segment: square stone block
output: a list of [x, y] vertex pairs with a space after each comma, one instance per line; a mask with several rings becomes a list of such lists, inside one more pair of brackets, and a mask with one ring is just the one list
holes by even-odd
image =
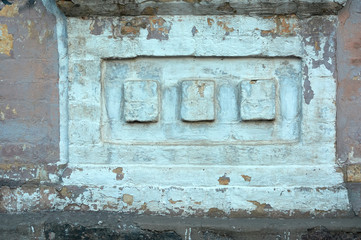
[[156, 81], [146, 80], [136, 80], [132, 81], [124, 81], [124, 117], [126, 122], [157, 122], [159, 113], [158, 84]]
[[196, 122], [197, 121], [213, 121], [215, 118], [215, 99], [214, 95], [215, 89], [215, 85], [213, 81], [190, 80], [182, 81], [182, 91], [181, 114], [181, 119], [184, 121]]
[[275, 120], [276, 98], [276, 88], [274, 80], [252, 80], [250, 81], [246, 80], [241, 82], [241, 93], [240, 108], [241, 120]]

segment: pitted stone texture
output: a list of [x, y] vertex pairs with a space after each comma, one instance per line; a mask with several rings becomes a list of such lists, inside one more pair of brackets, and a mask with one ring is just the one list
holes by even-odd
[[181, 117], [183, 121], [188, 121], [192, 122], [199, 121], [213, 121], [215, 118], [214, 93], [215, 89], [215, 85], [213, 81], [206, 81], [188, 80], [182, 82], [182, 96], [181, 113]]
[[276, 88], [274, 80], [253, 80], [251, 81], [241, 81], [241, 96], [240, 111], [242, 120], [275, 120], [275, 108], [276, 96]]
[[134, 81], [128, 81], [124, 82], [124, 117], [126, 122], [157, 122], [159, 113], [158, 94], [158, 83], [155, 81], [140, 81], [136, 80]]

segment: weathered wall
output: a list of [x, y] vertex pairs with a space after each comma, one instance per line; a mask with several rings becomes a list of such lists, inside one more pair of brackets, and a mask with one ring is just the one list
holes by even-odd
[[337, 154], [339, 162], [345, 166], [346, 175], [346, 179], [349, 184], [350, 199], [353, 204], [355, 212], [360, 214], [361, 206], [361, 189], [360, 185], [361, 181], [361, 33], [360, 29], [361, 23], [361, 1], [350, 1], [344, 9], [339, 14], [340, 25], [338, 31], [338, 41], [337, 62], [338, 68], [337, 111]]
[[[0, 170], [1, 180], [0, 185], [17, 184], [31, 179], [46, 180], [49, 172], [56, 172], [53, 166], [59, 159], [59, 115], [58, 104], [59, 100], [58, 93], [58, 55], [55, 25], [55, 17], [46, 11], [41, 1], [19, 0], [10, 5], [6, 5], [0, 1], [0, 60], [1, 64], [0, 71]], [[7, 179], [13, 179], [15, 182], [7, 182]]]
[[[232, 184], [245, 185], [269, 184], [268, 180], [262, 178], [261, 168], [245, 167], [250, 173], [237, 176], [231, 173], [234, 167], [231, 163], [228, 170], [220, 169], [215, 172], [207, 171], [213, 178], [214, 189], [205, 192], [199, 191], [197, 199], [192, 202], [194, 209], [185, 209], [190, 203], [178, 201], [184, 193], [177, 188], [169, 187], [164, 195], [164, 189], [149, 187], [131, 191], [125, 186], [114, 189], [125, 176], [124, 181], [140, 181], [151, 169], [144, 159], [139, 158], [145, 166], [139, 173], [116, 162], [109, 167], [95, 168], [85, 175], [82, 168], [65, 169], [66, 151], [59, 152], [59, 129], [66, 129], [67, 122], [59, 120], [66, 101], [59, 103], [59, 85], [61, 95], [64, 85], [60, 78], [65, 76], [66, 68], [63, 57], [59, 58], [59, 53], [64, 54], [64, 49], [58, 49], [59, 26], [54, 15], [44, 8], [42, 1], [19, 0], [10, 5], [0, 4], [0, 195], [0, 211], [9, 212], [47, 210], [121, 210], [152, 214], [152, 209], [168, 207], [167, 213], [181, 215], [185, 211], [192, 212], [196, 215], [221, 216], [225, 215], [226, 204], [217, 204], [228, 195], [228, 203], [232, 203], [232, 194], [223, 194]], [[303, 112], [307, 118], [316, 117], [320, 119], [334, 114], [334, 99], [335, 48], [334, 43], [337, 17], [315, 17], [298, 20], [296, 16], [265, 18], [276, 13], [290, 14], [297, 13], [297, 6], [285, 5], [273, 13], [274, 5], [254, 13], [249, 9], [247, 13], [264, 15], [259, 21], [264, 29], [254, 29], [249, 39], [257, 35], [262, 39], [261, 44], [254, 46], [259, 56], [267, 48], [267, 54], [273, 57], [284, 51], [284, 56], [298, 59], [305, 57], [305, 62], [302, 96]], [[337, 152], [339, 167], [345, 164], [359, 164], [361, 156], [359, 127], [361, 120], [357, 110], [360, 106], [360, 32], [357, 27], [361, 22], [359, 1], [350, 1], [339, 17], [337, 64], [338, 68], [337, 131]], [[205, 37], [220, 34], [230, 42], [246, 32], [244, 24], [231, 24], [229, 16], [214, 22], [208, 22], [199, 16], [199, 26], [182, 24], [188, 17], [171, 18], [135, 17], [122, 18], [117, 26], [109, 25], [110, 21], [104, 18], [72, 19], [73, 23], [79, 21], [89, 29], [89, 36], [107, 41], [122, 41], [134, 50], [139, 37], [144, 37], [144, 48], [154, 46], [165, 44], [169, 37], [179, 38], [175, 33], [178, 27], [179, 32], [186, 30], [190, 41], [204, 41]], [[299, 185], [287, 192], [287, 188], [277, 188], [275, 202], [290, 201], [296, 196], [307, 196], [314, 203], [326, 195], [333, 199], [346, 197], [338, 188], [329, 187], [342, 182], [340, 171], [334, 163], [334, 127], [334, 119], [322, 119], [314, 132], [306, 137], [314, 138], [328, 130], [330, 138], [323, 147], [319, 147], [312, 153], [301, 149], [311, 166], [304, 173], [297, 168], [297, 159], [292, 160], [286, 152], [282, 154], [283, 158], [275, 158], [279, 165], [293, 163], [294, 174], [311, 174], [302, 178], [292, 178], [298, 183], [321, 176], [330, 186], [321, 185], [312, 189]], [[243, 202], [247, 211], [232, 210], [226, 214], [233, 216], [279, 216], [309, 214], [304, 211], [272, 211], [273, 204], [253, 198]], [[167, 166], [160, 171], [168, 171], [168, 179], [173, 185], [192, 184], [191, 175], [203, 174], [201, 168], [183, 174], [178, 181], [171, 177], [180, 173], [176, 169], [170, 172]], [[298, 17], [307, 17], [311, 14], [319, 14], [330, 8], [328, 14], [333, 14], [342, 7], [342, 1], [335, 2], [315, 9], [322, 12], [311, 12], [306, 8], [300, 10]], [[243, 6], [225, 4], [222, 6], [212, 6], [206, 11], [217, 11], [221, 14], [240, 14]], [[351, 184], [349, 191], [355, 210], [360, 209], [360, 188], [358, 184]], [[360, 182], [360, 171], [357, 165], [352, 165], [346, 175], [349, 182]], [[211, 194], [220, 198], [214, 200], [215, 206], [202, 209], [200, 205], [202, 197]], [[143, 14], [149, 15], [167, 12], [167, 8], [144, 6]], [[110, 179], [99, 179], [92, 183], [106, 181], [104, 185], [87, 187], [100, 171]], [[145, 191], [163, 198], [156, 204], [157, 198], [147, 202], [142, 199]], [[326, 204], [320, 209], [315, 209], [312, 214], [318, 215], [339, 213], [327, 211]], [[75, 14], [80, 14], [69, 1], [62, 1], [66, 10]], [[312, 164], [326, 163], [328, 169], [314, 171]], [[278, 49], [271, 46], [281, 38], [292, 42], [288, 45], [278, 44]], [[184, 0], [183, 7], [199, 5]], [[312, 126], [306, 122], [301, 126], [311, 132]], [[318, 76], [317, 68], [322, 70], [318, 78], [308, 79], [308, 75]], [[171, 27], [166, 30], [158, 25], [171, 23]], [[294, 49], [292, 44], [303, 47], [304, 52]], [[274, 177], [277, 184], [288, 178]], [[227, 154], [235, 154], [235, 148], [229, 148]], [[152, 179], [159, 182], [163, 181], [160, 175]], [[258, 190], [249, 193], [250, 197], [259, 194]], [[251, 47], [242, 46], [244, 51], [252, 51]], [[274, 176], [269, 170], [262, 170], [267, 175]], [[258, 163], [264, 166], [263, 158], [258, 158]], [[245, 157], [240, 159], [243, 164], [248, 162]], [[327, 179], [328, 175], [338, 176], [334, 179]], [[182, 51], [186, 52], [191, 49], [184, 46]], [[307, 208], [308, 199], [301, 204]], [[213, 164], [220, 160], [213, 156]], [[213, 43], [218, 44], [222, 43], [222, 38]], [[151, 170], [157, 173], [157, 167], [153, 166]], [[238, 18], [247, 22], [251, 18]], [[323, 100], [329, 105], [321, 106]], [[135, 10], [131, 15], [140, 14]], [[77, 35], [76, 28], [71, 34]], [[292, 209], [298, 209], [297, 203]], [[225, 171], [231, 172], [226, 176]], [[52, 1], [43, 1], [48, 4]]]

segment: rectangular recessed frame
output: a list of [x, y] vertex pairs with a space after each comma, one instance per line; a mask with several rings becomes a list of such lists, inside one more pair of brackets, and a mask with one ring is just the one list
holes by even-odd
[[[106, 143], [126, 145], [132, 144], [141, 145], [197, 145], [218, 144], [222, 145], [235, 144], [269, 144], [297, 142], [300, 134], [301, 89], [301, 60], [297, 58], [231, 58], [209, 57], [200, 58], [188, 57], [137, 57], [139, 58], [112, 60], [103, 59], [101, 80], [102, 88], [102, 108], [101, 131], [102, 141]], [[159, 118], [158, 122], [130, 124], [124, 118], [124, 82], [131, 80], [145, 80], [158, 82], [159, 91]], [[276, 87], [276, 108], [275, 121], [242, 121], [240, 114], [240, 91], [239, 87], [242, 81], [249, 80], [261, 80], [264, 79], [272, 79]], [[211, 122], [182, 122], [181, 109], [182, 82], [192, 80], [213, 81], [215, 89], [215, 119]]]

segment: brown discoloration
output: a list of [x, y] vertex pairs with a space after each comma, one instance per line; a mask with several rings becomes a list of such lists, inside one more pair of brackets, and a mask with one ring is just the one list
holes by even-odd
[[157, 14], [158, 10], [157, 6], [156, 8], [154, 7], [146, 7], [141, 13], [141, 15], [150, 15], [152, 16]]
[[257, 201], [253, 201], [249, 200], [247, 201], [255, 205], [256, 207], [257, 208], [253, 211], [251, 212], [255, 215], [261, 215], [265, 214], [266, 209], [267, 210], [272, 209], [271, 205], [264, 203], [262, 203], [262, 204]]
[[115, 169], [111, 172], [116, 173], [116, 180], [123, 180], [124, 176], [123, 169], [122, 167], [119, 167]]
[[153, 39], [157, 39], [161, 41], [164, 40], [168, 40], [169, 38], [169, 33], [171, 29], [172, 23], [167, 23], [163, 18], [159, 17], [150, 17], [149, 19], [149, 23], [150, 23], [147, 28], [148, 32], [147, 38], [148, 40]]
[[214, 22], [215, 21], [211, 18], [207, 18], [207, 20], [208, 26], [212, 26]]
[[222, 21], [217, 21], [217, 25], [223, 29], [224, 31], [225, 29], [226, 35], [230, 35], [228, 34], [234, 31], [234, 28], [232, 28], [228, 27], [226, 23]]
[[275, 22], [276, 26], [274, 29], [268, 30], [261, 30], [261, 34], [262, 36], [266, 36], [271, 35], [272, 37], [285, 36], [294, 36], [297, 34], [298, 28], [298, 23], [297, 25], [298, 18], [294, 15], [292, 15], [286, 16], [279, 15], [271, 18], [274, 22]]
[[124, 203], [125, 203], [129, 206], [133, 204], [134, 199], [132, 195], [126, 194], [124, 194], [122, 199]]
[[182, 202], [182, 200], [177, 200], [175, 201], [171, 199], [169, 199], [169, 201], [171, 204], [175, 204], [179, 202]]
[[116, 38], [115, 39], [124, 37], [125, 36], [132, 38], [139, 36], [140, 30], [141, 29], [145, 29], [150, 24], [149, 22], [149, 18], [145, 17], [135, 17], [131, 18], [122, 18], [118, 21], [117, 21], [113, 19], [107, 19], [111, 24], [112, 34], [113, 35], [108, 37], [112, 38]]
[[230, 182], [230, 178], [225, 176], [227, 175], [226, 174], [224, 176], [220, 177], [219, 177], [218, 181], [220, 185], [228, 185]]
[[353, 165], [349, 165], [346, 167], [347, 171], [347, 182], [356, 182], [361, 183], [361, 164], [351, 164]]
[[72, 197], [72, 194], [67, 187], [62, 187], [60, 191], [59, 192], [61, 198], [67, 198], [65, 197], [70, 198]]
[[83, 204], [68, 204], [65, 208], [64, 206], [64, 211], [87, 211], [91, 208], [87, 205]]
[[107, 204], [103, 206], [103, 210], [109, 209], [112, 210], [117, 210], [119, 206], [118, 205], [118, 204], [107, 201]]
[[237, 12], [237, 10], [232, 7], [231, 6], [229, 2], [226, 2], [222, 4], [218, 7], [217, 8], [218, 12], [219, 11], [223, 14], [236, 14]]
[[244, 180], [244, 181], [251, 182], [251, 177], [247, 175], [241, 175]]
[[194, 204], [201, 205], [202, 202], [200, 201], [198, 202], [194, 202]]
[[8, 33], [8, 26], [5, 24], [0, 24], [0, 54], [4, 54], [8, 56], [11, 56], [11, 52], [13, 49], [14, 40], [13, 35]]
[[142, 204], [140, 209], [144, 211], [147, 210], [147, 203], [144, 202], [144, 204]]
[[0, 11], [0, 17], [14, 17], [19, 15], [19, 12], [18, 5], [14, 3], [11, 5], [5, 5]]
[[206, 216], [213, 217], [223, 217], [227, 215], [224, 211], [217, 208], [210, 208], [206, 214], [208, 215]]

